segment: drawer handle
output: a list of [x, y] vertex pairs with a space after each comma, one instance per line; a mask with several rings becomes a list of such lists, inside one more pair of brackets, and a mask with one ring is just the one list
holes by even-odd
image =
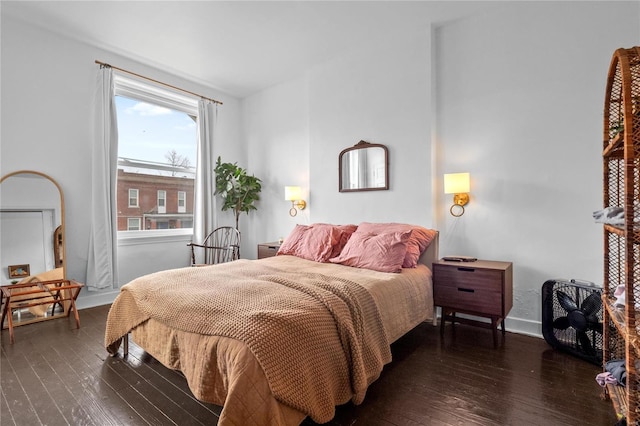
[[459, 291], [470, 293], [474, 293], [475, 291], [474, 289], [464, 288], [458, 288], [458, 292]]
[[275, 250], [279, 247], [275, 246], [268, 246], [268, 249], [271, 250]]
[[460, 271], [470, 272], [474, 272], [475, 270], [475, 268], [463, 267], [458, 267], [457, 269]]

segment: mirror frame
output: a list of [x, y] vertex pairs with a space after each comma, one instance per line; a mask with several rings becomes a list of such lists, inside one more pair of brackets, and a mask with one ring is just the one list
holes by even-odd
[[[386, 145], [370, 143], [362, 140], [353, 146], [345, 149], [340, 152], [338, 161], [339, 165], [339, 192], [359, 192], [364, 191], [385, 190], [389, 190], [389, 161], [388, 150]], [[348, 188], [343, 188], [343, 178], [342, 161], [343, 157], [346, 153], [367, 148], [382, 148], [384, 152], [385, 178], [385, 185], [382, 187], [372, 187], [352, 189]]]
[[54, 184], [58, 191], [60, 199], [60, 222], [61, 232], [60, 230], [61, 238], [61, 251], [62, 259], [61, 266], [63, 270], [63, 279], [67, 279], [67, 271], [66, 262], [67, 258], [66, 253], [66, 239], [65, 232], [66, 228], [65, 223], [65, 208], [63, 191], [61, 187], [55, 179], [44, 173], [32, 170], [19, 170], [7, 174], [0, 178], [0, 185], [9, 178], [17, 175], [26, 174], [30, 174], [37, 175], [48, 180], [49, 181]]

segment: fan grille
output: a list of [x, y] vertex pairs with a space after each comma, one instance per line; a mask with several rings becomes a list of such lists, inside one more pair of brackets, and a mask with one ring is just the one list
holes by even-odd
[[542, 322], [544, 339], [555, 349], [562, 350], [597, 365], [602, 365], [602, 354], [603, 346], [602, 323], [601, 289], [567, 280], [549, 280], [543, 284], [543, 315]]

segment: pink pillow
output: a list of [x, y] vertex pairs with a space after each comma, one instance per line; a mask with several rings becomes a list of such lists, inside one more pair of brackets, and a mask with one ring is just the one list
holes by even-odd
[[328, 261], [354, 267], [370, 269], [382, 272], [400, 272], [407, 248], [407, 244], [411, 234], [410, 230], [402, 232], [393, 232], [381, 234], [376, 234], [361, 232], [359, 228], [358, 231], [354, 232], [339, 256]]
[[372, 223], [364, 222], [358, 225], [358, 232], [363, 232], [376, 234], [392, 232], [402, 232], [408, 230], [412, 230], [411, 235], [407, 244], [407, 248], [402, 267], [407, 268], [415, 268], [421, 255], [429, 245], [435, 236], [437, 231], [419, 226], [400, 223]]
[[331, 225], [321, 224], [315, 224], [310, 226], [302, 225], [296, 225], [295, 227], [280, 247], [277, 253], [279, 255], [291, 255], [318, 262], [327, 262], [332, 256], [335, 247], [342, 238], [343, 231]]
[[335, 257], [339, 255], [342, 251], [345, 246], [352, 235], [357, 229], [357, 225], [348, 224], [350, 225], [335, 225], [335, 227], [342, 231], [342, 236], [339, 242], [335, 246], [331, 257]]

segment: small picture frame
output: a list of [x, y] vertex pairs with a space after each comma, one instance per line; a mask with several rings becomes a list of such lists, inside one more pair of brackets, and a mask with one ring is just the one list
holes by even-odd
[[29, 264], [24, 264], [20, 265], [10, 265], [8, 266], [9, 278], [24, 278], [30, 276], [30, 269]]

